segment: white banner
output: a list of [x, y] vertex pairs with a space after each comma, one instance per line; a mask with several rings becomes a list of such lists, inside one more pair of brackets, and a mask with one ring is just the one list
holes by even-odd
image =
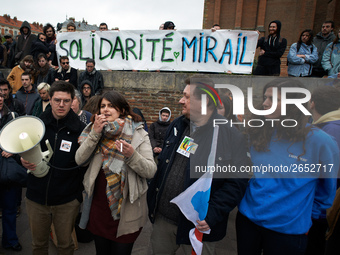
[[166, 30], [150, 30], [148, 31], [133, 30], [129, 31], [105, 31], [93, 33], [89, 31], [85, 32], [66, 32], [57, 34], [57, 45], [56, 45], [58, 56], [69, 56], [70, 65], [77, 69], [85, 69], [85, 63], [87, 59], [92, 58], [96, 61], [96, 69], [101, 70], [154, 70], [177, 71], [220, 72], [228, 72], [249, 74], [251, 73], [258, 37], [258, 33], [254, 31], [228, 30], [220, 30], [213, 32], [210, 30], [180, 30], [176, 31]]

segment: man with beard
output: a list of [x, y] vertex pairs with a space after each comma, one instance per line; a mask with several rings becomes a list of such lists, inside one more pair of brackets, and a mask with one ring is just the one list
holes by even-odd
[[[22, 73], [27, 72], [31, 74], [32, 76], [34, 73], [33, 58], [31, 55], [27, 55], [21, 60], [19, 65], [15, 66], [11, 71], [7, 78], [12, 88], [13, 94], [17, 94], [16, 93], [20, 88], [22, 85], [21, 81], [21, 77]], [[32, 85], [34, 82], [34, 80], [32, 80]]]
[[281, 21], [275, 20], [269, 23], [269, 33], [268, 37], [261, 37], [258, 41], [257, 47], [260, 47], [260, 50], [258, 59], [258, 63], [254, 72], [252, 73], [255, 75], [261, 75], [280, 76], [280, 63], [281, 65], [280, 57], [284, 54], [287, 44], [287, 39], [280, 37], [281, 25]]
[[333, 42], [336, 36], [333, 31], [334, 27], [334, 22], [332, 21], [325, 21], [322, 26], [322, 28], [320, 32], [314, 37], [313, 42], [315, 45], [317, 49], [318, 53], [318, 60], [313, 66], [312, 73], [311, 77], [322, 77], [328, 74], [323, 68], [321, 63], [323, 54], [325, 50], [327, 45], [332, 42]]
[[24, 21], [20, 29], [20, 34], [18, 38], [18, 41], [16, 45], [15, 54], [15, 61], [18, 63], [26, 56], [30, 54], [31, 50], [31, 46], [34, 41], [36, 40], [37, 36], [33, 34], [31, 34], [31, 29], [30, 24], [26, 21]]

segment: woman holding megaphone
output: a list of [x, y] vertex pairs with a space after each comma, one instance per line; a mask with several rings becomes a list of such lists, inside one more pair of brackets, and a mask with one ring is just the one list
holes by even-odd
[[119, 92], [111, 91], [102, 95], [98, 105], [98, 114], [92, 115], [92, 122], [84, 130], [79, 138], [80, 146], [76, 153], [76, 160], [79, 165], [94, 154], [83, 180], [86, 195], [81, 219], [79, 224], [80, 228], [86, 228], [92, 232], [94, 236], [97, 255], [106, 254], [131, 254], [134, 243], [147, 220], [147, 206], [146, 202], [147, 178], [152, 178], [156, 170], [156, 165], [153, 159], [153, 153], [148, 135], [144, 130], [141, 118], [133, 112], [125, 98]]

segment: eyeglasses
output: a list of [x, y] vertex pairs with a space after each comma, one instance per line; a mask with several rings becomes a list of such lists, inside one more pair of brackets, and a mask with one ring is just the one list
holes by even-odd
[[84, 90], [90, 90], [92, 88], [88, 87], [83, 87]]
[[61, 104], [62, 100], [64, 104], [67, 105], [71, 103], [71, 99], [65, 99], [53, 98], [53, 102], [58, 105]]
[[69, 64], [69, 62], [61, 62], [62, 65]]

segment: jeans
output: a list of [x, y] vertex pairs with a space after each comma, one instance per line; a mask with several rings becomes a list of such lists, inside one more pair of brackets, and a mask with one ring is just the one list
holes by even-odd
[[33, 255], [42, 255], [48, 254], [49, 237], [50, 233], [51, 225], [53, 223], [58, 244], [57, 248], [58, 250], [58, 255], [72, 255], [74, 252], [74, 244], [71, 236], [79, 210], [80, 202], [76, 199], [63, 205], [50, 206], [42, 205], [34, 202], [26, 198], [26, 205], [32, 237], [32, 247]]
[[246, 217], [239, 212], [238, 212], [236, 220], [237, 243], [238, 255], [261, 255], [263, 250], [263, 255], [303, 255], [306, 249], [307, 245], [307, 235], [303, 234], [298, 235], [286, 234], [280, 233], [257, 225], [251, 221]]

